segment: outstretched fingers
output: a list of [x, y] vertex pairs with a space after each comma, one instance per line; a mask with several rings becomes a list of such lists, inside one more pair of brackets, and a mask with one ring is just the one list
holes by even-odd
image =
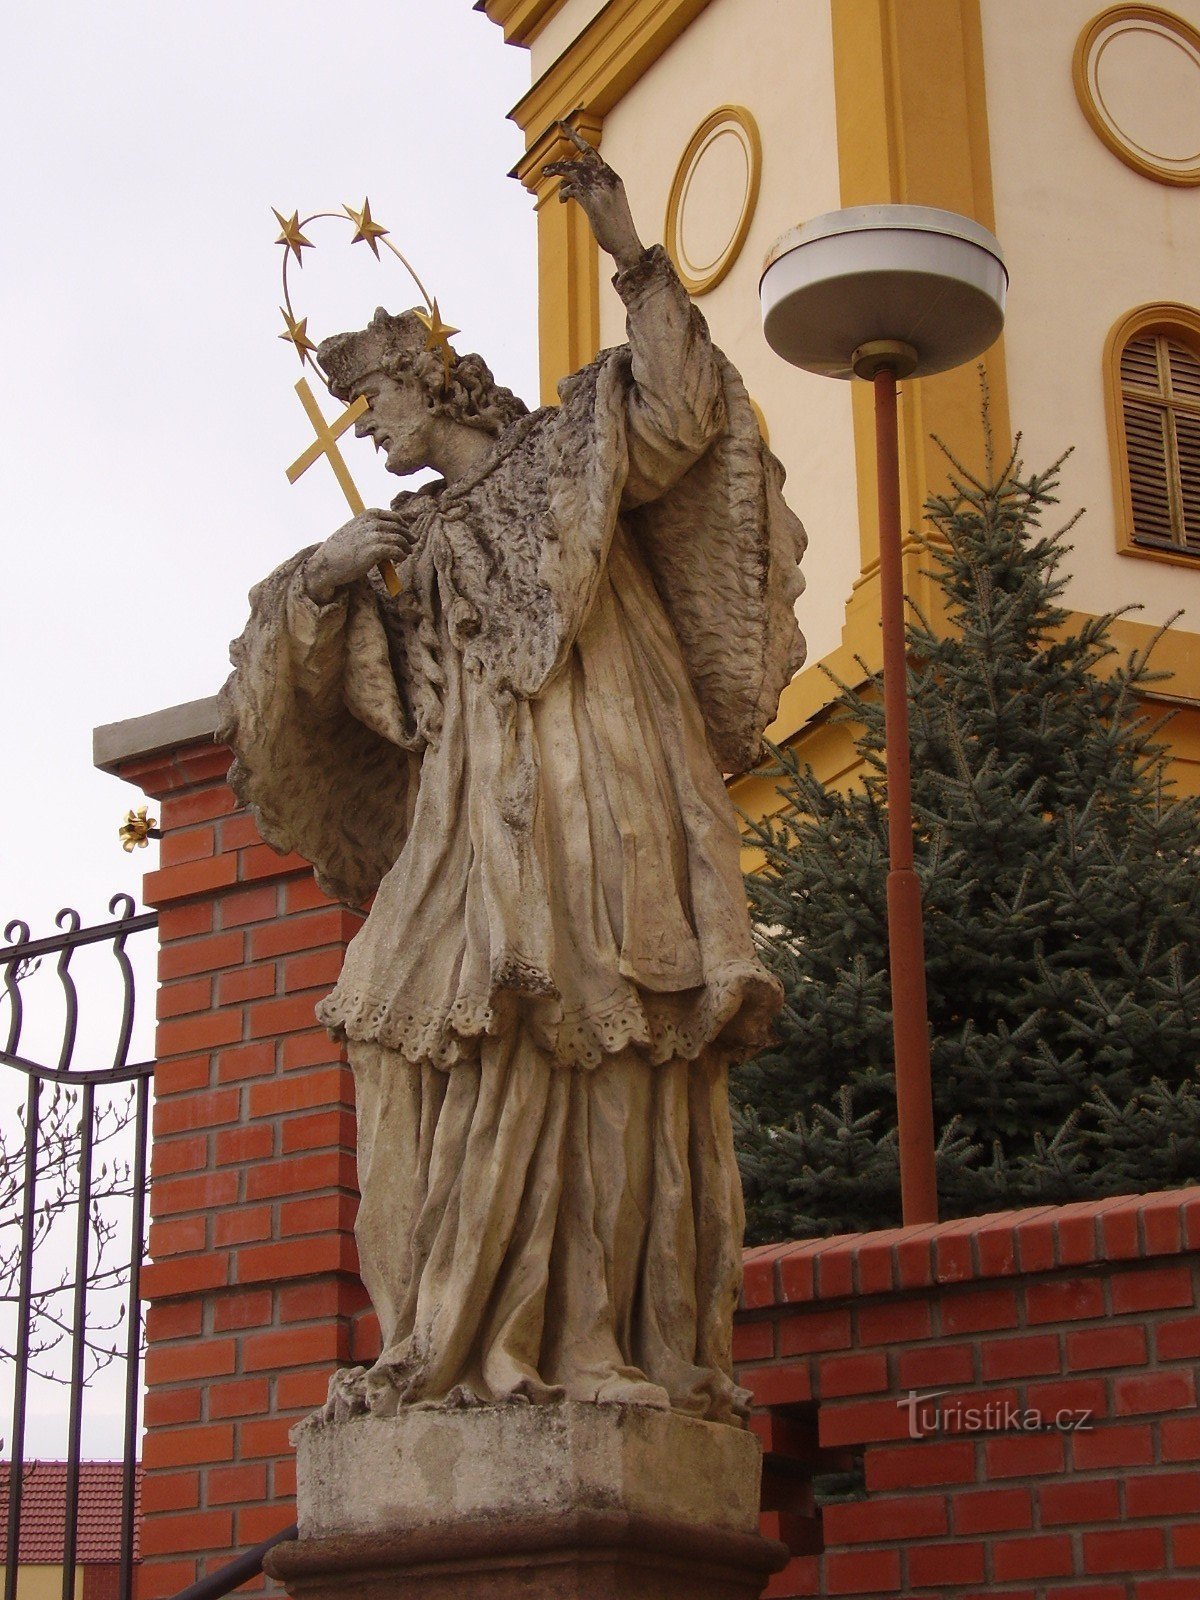
[[580, 151], [585, 160], [592, 164], [602, 164], [602, 159], [594, 146], [587, 140], [567, 121], [559, 120], [556, 124], [557, 129]]
[[558, 195], [561, 202], [572, 199], [581, 200], [585, 194], [596, 194], [616, 186], [616, 176], [603, 162], [598, 166], [585, 165], [582, 161], [568, 160], [547, 164], [543, 169], [543, 176], [557, 176], [560, 180]]
[[570, 199], [580, 199], [584, 192], [613, 184], [616, 177], [595, 147], [567, 122], [559, 121], [556, 126], [561, 133], [579, 152], [579, 156], [548, 163], [542, 169], [543, 176], [557, 176], [560, 180], [559, 199], [564, 202]]

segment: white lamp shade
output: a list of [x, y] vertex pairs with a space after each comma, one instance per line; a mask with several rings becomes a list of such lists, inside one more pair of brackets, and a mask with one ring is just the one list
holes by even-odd
[[973, 359], [993, 343], [1002, 330], [1008, 277], [999, 243], [987, 229], [962, 215], [933, 208], [889, 205], [850, 208], [820, 216], [784, 235], [768, 254], [760, 283], [764, 333], [773, 350], [793, 365], [830, 377], [852, 378], [852, 352], [876, 340], [900, 341], [916, 351], [915, 377], [941, 372]]

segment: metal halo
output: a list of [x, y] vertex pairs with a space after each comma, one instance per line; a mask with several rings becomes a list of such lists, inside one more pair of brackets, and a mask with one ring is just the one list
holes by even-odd
[[[435, 304], [413, 266], [403, 253], [391, 240], [390, 236], [375, 236], [401, 263], [418, 289], [428, 311], [433, 314]], [[289, 261], [293, 253], [292, 246], [280, 239], [284, 246], [282, 270], [282, 292], [287, 315], [293, 327], [297, 321], [289, 290], [288, 273]], [[339, 220], [353, 223], [354, 219], [346, 208], [339, 212], [317, 212], [297, 221], [297, 228], [301, 232], [315, 221], [326, 219]], [[329, 385], [324, 373], [308, 351], [300, 348], [301, 364], [307, 364], [329, 392]]]

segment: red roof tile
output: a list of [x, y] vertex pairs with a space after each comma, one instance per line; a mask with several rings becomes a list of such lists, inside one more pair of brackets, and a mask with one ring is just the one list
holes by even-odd
[[[21, 1499], [20, 1563], [27, 1564], [60, 1564], [64, 1549], [67, 1464], [63, 1461], [26, 1462]], [[86, 1461], [80, 1463], [77, 1538], [77, 1564], [116, 1563], [120, 1558], [122, 1463]], [[6, 1532], [9, 1503], [10, 1462], [0, 1462], [0, 1541]], [[135, 1560], [138, 1556], [136, 1538], [141, 1471], [138, 1467], [135, 1485]], [[0, 1542], [0, 1562], [4, 1548]]]

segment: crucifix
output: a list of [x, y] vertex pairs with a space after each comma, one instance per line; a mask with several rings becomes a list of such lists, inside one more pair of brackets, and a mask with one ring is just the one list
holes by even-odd
[[[331, 423], [327, 422], [306, 379], [302, 377], [294, 386], [317, 437], [286, 470], [288, 481], [294, 484], [307, 469], [322, 456], [326, 456], [353, 514], [358, 515], [366, 508], [336, 441], [370, 406], [365, 396], [359, 396]], [[389, 560], [380, 564], [380, 571], [389, 594], [396, 596], [401, 588], [395, 566]]]

